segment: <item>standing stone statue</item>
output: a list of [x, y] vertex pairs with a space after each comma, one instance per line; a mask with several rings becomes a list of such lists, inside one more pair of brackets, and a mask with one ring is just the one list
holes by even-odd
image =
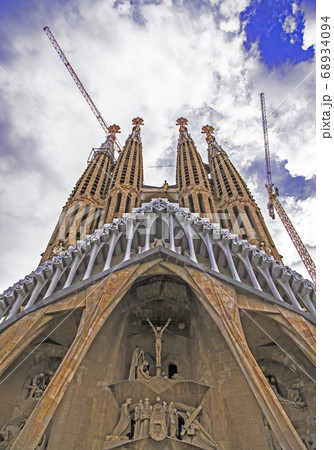
[[163, 328], [160, 326], [154, 327], [149, 318], [147, 318], [147, 321], [150, 325], [153, 330], [156, 340], [155, 344], [156, 356], [156, 375], [159, 376], [161, 375], [161, 362], [162, 342], [162, 335], [165, 330], [168, 326], [171, 321], [170, 317], [167, 322], [164, 326]]
[[132, 356], [130, 369], [129, 376], [129, 380], [134, 380], [136, 377], [137, 369], [144, 361], [144, 351], [137, 346], [136, 346], [133, 352]]
[[147, 437], [149, 434], [149, 425], [150, 419], [152, 412], [152, 406], [151, 406], [148, 398], [146, 397], [143, 405], [141, 411], [141, 419], [140, 434], [140, 438]]
[[114, 430], [113, 431], [112, 435], [117, 436], [121, 436], [121, 435], [125, 436], [129, 434], [131, 431], [131, 417], [129, 411], [130, 406], [132, 402], [132, 398], [127, 398], [124, 404], [122, 404], [121, 409], [121, 413], [120, 418]]
[[277, 381], [275, 377], [271, 375], [265, 377], [268, 379], [268, 380], [271, 387], [277, 396], [281, 396], [279, 391]]
[[140, 435], [141, 423], [142, 419], [142, 415], [143, 401], [139, 399], [139, 403], [135, 406], [134, 414], [134, 418], [135, 426], [133, 440], [139, 439]]
[[176, 438], [176, 434], [178, 429], [178, 419], [177, 410], [174, 406], [174, 402], [170, 402], [167, 409], [167, 427], [168, 433], [171, 438]]

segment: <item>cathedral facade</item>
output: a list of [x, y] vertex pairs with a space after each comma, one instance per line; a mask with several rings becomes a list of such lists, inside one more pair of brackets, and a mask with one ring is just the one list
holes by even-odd
[[86, 169], [77, 182], [62, 211], [38, 268], [3, 293], [0, 299], [1, 378], [0, 449], [216, 449], [315, 449], [315, 286], [283, 263], [258, 207], [247, 186], [224, 150], [217, 142], [209, 125], [202, 127], [208, 146], [208, 163], [204, 163], [188, 131], [186, 118], [177, 119], [179, 134], [175, 185], [148, 186], [143, 183], [143, 145], [141, 137], [142, 118], [133, 119], [133, 128], [116, 161], [118, 125], [113, 125], [105, 143], [93, 150]]

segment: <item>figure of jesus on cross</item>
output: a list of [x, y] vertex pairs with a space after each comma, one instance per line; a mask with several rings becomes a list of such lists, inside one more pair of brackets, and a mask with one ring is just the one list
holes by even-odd
[[167, 322], [164, 326], [165, 327], [157, 326], [156, 329], [148, 317], [147, 321], [153, 330], [156, 340], [155, 344], [156, 356], [156, 376], [161, 376], [161, 360], [162, 340], [162, 335], [165, 330], [168, 326], [171, 321], [170, 317]]

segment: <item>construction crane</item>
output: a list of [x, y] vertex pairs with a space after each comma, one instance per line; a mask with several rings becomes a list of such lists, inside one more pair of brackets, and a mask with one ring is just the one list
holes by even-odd
[[269, 214], [272, 219], [275, 219], [275, 214], [274, 209], [277, 212], [293, 243], [301, 258], [310, 276], [315, 284], [316, 282], [316, 266], [292, 223], [284, 209], [278, 197], [279, 195], [279, 189], [273, 185], [272, 178], [270, 156], [268, 134], [266, 113], [264, 93], [260, 93], [262, 116], [265, 152], [266, 170], [266, 186], [269, 197], [269, 201], [267, 205]]
[[103, 129], [107, 136], [110, 137], [112, 145], [115, 146], [117, 151], [121, 153], [121, 146], [117, 140], [115, 131], [117, 127], [119, 133], [119, 127], [116, 125], [109, 126], [96, 106], [84, 87], [65, 55], [48, 26], [43, 28], [43, 29], [66, 67], [77, 86], [90, 107]]

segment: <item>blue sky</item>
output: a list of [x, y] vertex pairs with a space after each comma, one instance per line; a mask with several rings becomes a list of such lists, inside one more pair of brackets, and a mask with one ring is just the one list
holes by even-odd
[[265, 168], [259, 92], [265, 92], [274, 181], [278, 186], [292, 220], [309, 249], [314, 253], [315, 141], [315, 101], [314, 50], [315, 2], [308, 0], [285, 1], [215, 0], [207, 1], [173, 0], [149, 1], [101, 0], [1, 1], [0, 36], [0, 151], [0, 193], [4, 211], [0, 221], [0, 231], [4, 237], [0, 281], [4, 289], [36, 268], [62, 208], [72, 188], [84, 169], [91, 148], [99, 146], [104, 138], [103, 132], [44, 33], [42, 27], [49, 25], [82, 82], [109, 123], [119, 123], [122, 131], [119, 140], [123, 143], [131, 129], [132, 117], [143, 116], [145, 123], [142, 133], [144, 148], [144, 180], [146, 184], [161, 185], [165, 178], [171, 184], [175, 184], [175, 169], [167, 168], [158, 171], [147, 168], [162, 162], [167, 165], [175, 163], [177, 136], [176, 119], [182, 115], [188, 118], [190, 131], [204, 160], [207, 161], [205, 141], [200, 128], [209, 122], [214, 127], [217, 140], [225, 149], [249, 186], [261, 209], [285, 262], [307, 276], [282, 225], [268, 218], [266, 209]]
[[[270, 0], [262, 1], [252, 0], [250, 4], [240, 15], [241, 22], [245, 24], [245, 28], [247, 39], [244, 44], [246, 50], [250, 49], [252, 44], [257, 43], [260, 53], [260, 57], [269, 69], [278, 68], [287, 64], [295, 65], [303, 61], [311, 60], [314, 56], [314, 46], [312, 45], [305, 49], [303, 47], [303, 35], [305, 27], [305, 16], [301, 10], [296, 8], [301, 6], [301, 1], [279, 0]], [[309, 1], [309, 5], [315, 9], [315, 1]]]

